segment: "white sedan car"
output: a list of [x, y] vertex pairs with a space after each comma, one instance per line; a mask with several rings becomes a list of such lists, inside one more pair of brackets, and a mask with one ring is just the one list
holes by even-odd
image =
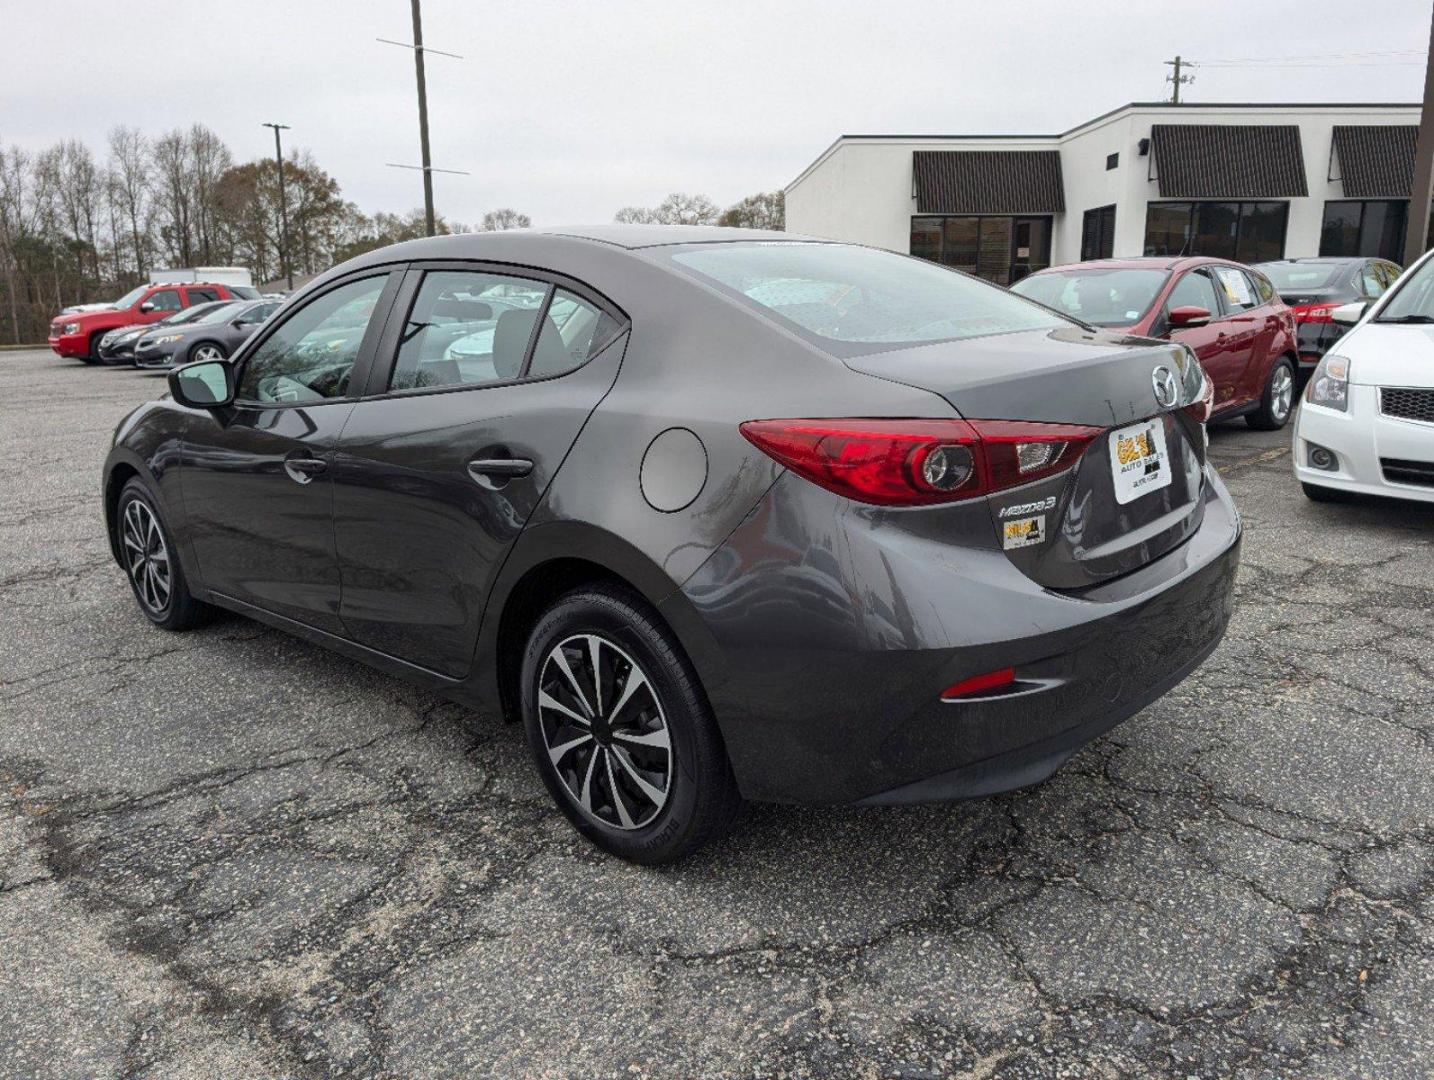
[[1292, 455], [1295, 474], [1312, 500], [1333, 501], [1355, 495], [1375, 495], [1434, 503], [1434, 253], [1430, 251], [1407, 270], [1387, 293], [1371, 305], [1349, 304], [1333, 311], [1335, 321], [1356, 324], [1322, 359], [1310, 379], [1295, 424]]

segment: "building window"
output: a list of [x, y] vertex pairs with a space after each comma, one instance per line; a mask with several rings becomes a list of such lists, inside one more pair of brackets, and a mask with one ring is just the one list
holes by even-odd
[[1116, 209], [1115, 204], [1086, 211], [1083, 215], [1081, 249], [1081, 260], [1112, 258], [1114, 246], [1113, 247]]
[[1119, 163], [1119, 152], [1107, 154], [1106, 163], [1106, 170], [1109, 171], [1116, 169]]
[[1273, 260], [1283, 257], [1289, 203], [1282, 201], [1255, 202], [1153, 202], [1148, 205], [1144, 254], [1149, 255], [1202, 255], [1249, 263]]
[[[1361, 256], [1382, 258], [1397, 263], [1402, 262], [1407, 222], [1408, 200], [1332, 200], [1325, 203], [1319, 251], [1320, 256]], [[1434, 245], [1434, 217], [1432, 215], [1425, 249]]]
[[911, 218], [910, 253], [1006, 286], [1050, 264], [1051, 238], [1051, 218], [1042, 216], [1025, 217], [997, 216], [921, 216]]

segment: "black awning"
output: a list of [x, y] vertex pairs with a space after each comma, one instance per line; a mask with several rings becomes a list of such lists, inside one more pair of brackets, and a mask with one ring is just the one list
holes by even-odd
[[1344, 195], [1349, 198], [1370, 198], [1385, 197], [1408, 198], [1413, 186], [1417, 125], [1363, 125], [1359, 126], [1334, 126], [1333, 143], [1338, 160]]
[[1044, 214], [1064, 211], [1065, 205], [1059, 151], [973, 151], [913, 151], [913, 168], [918, 214]]
[[1224, 199], [1305, 197], [1308, 193], [1299, 129], [1296, 125], [1226, 125], [1158, 124], [1152, 126], [1153, 150], [1161, 198]]

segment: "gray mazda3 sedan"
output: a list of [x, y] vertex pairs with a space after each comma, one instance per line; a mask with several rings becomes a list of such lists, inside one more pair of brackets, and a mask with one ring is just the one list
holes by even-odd
[[193, 363], [169, 373], [170, 397], [138, 408], [120, 424], [104, 469], [103, 500], [113, 550], [146, 617], [170, 631], [193, 627], [216, 607], [236, 611], [524, 724], [536, 768], [574, 826], [606, 851], [645, 864], [677, 859], [723, 831], [743, 799], [880, 805], [978, 796], [1040, 782], [1084, 744], [1174, 687], [1217, 646], [1230, 616], [1241, 529], [1237, 511], [1206, 457], [1204, 426], [1212, 399], [1199, 365], [1184, 347], [1093, 330], [977, 279], [887, 251], [746, 230], [621, 226], [436, 237], [364, 254], [309, 284], [228, 359]]

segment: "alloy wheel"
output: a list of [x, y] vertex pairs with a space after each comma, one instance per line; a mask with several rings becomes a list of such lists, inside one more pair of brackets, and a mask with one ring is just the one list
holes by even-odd
[[1289, 368], [1282, 364], [1276, 367], [1271, 386], [1271, 413], [1276, 420], [1284, 420], [1290, 413], [1293, 397], [1293, 377]]
[[156, 516], [146, 503], [139, 499], [132, 499], [125, 508], [122, 527], [122, 542], [127, 570], [140, 601], [148, 611], [155, 615], [162, 615], [169, 605], [172, 587], [170, 556]]
[[196, 362], [207, 362], [216, 361], [224, 359], [223, 353], [215, 346], [206, 344], [198, 347], [194, 352], [191, 359]]
[[633, 831], [652, 822], [665, 806], [671, 791], [673, 764], [670, 732], [653, 684], [630, 655], [601, 635], [586, 633], [565, 638], [550, 651], [539, 674], [537, 704], [539, 722], [548, 756], [569, 797], [586, 817], [611, 828]]

